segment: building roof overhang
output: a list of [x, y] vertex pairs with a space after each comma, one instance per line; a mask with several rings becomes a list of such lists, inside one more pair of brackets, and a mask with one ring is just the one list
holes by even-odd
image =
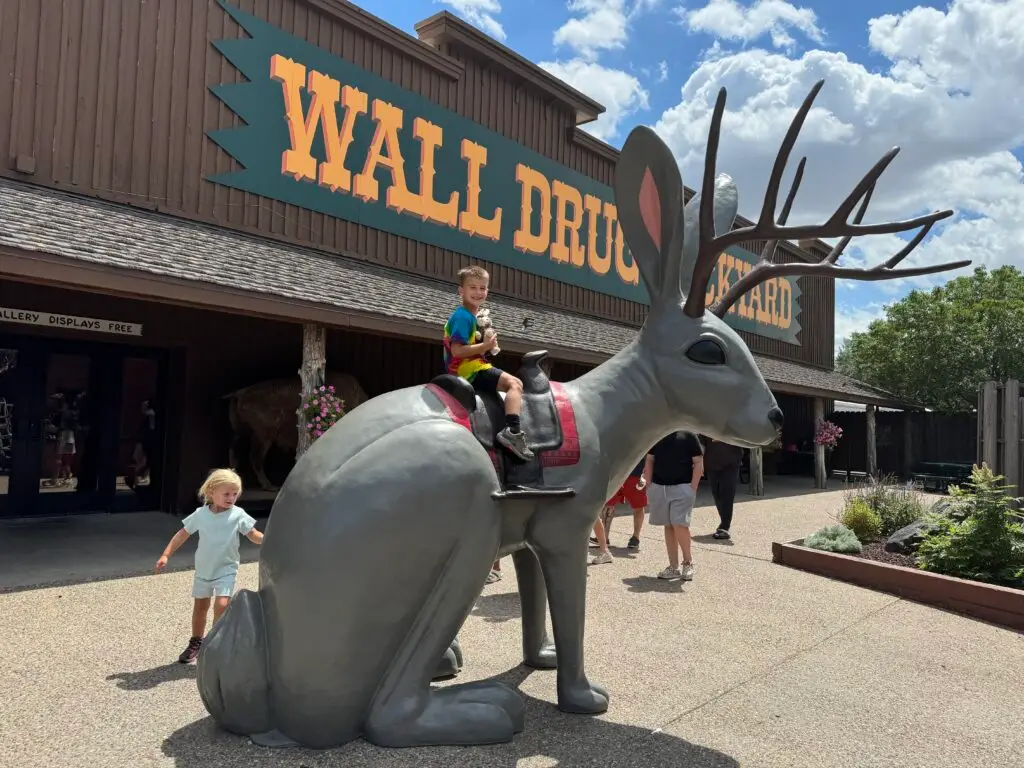
[[[457, 297], [453, 283], [383, 267], [353, 255], [342, 255], [45, 187], [0, 179], [0, 273], [23, 280], [142, 299], [259, 316], [293, 322], [315, 322], [334, 327], [436, 341]], [[562, 360], [598, 365], [636, 338], [638, 327], [493, 294], [489, 302], [505, 349], [520, 353], [543, 347]], [[898, 408], [913, 408], [889, 394], [838, 373], [756, 354], [754, 358], [766, 381], [775, 391]]]
[[605, 111], [605, 107], [504, 45], [447, 11], [441, 11], [416, 24], [415, 28], [420, 41], [433, 46], [448, 43], [462, 47], [501, 67], [522, 80], [528, 82], [555, 100], [573, 110], [576, 126], [596, 120]]

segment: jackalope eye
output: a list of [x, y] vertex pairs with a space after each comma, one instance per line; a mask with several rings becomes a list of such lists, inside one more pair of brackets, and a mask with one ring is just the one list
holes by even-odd
[[709, 339], [700, 339], [687, 350], [686, 355], [688, 358], [697, 363], [707, 365], [724, 365], [726, 361], [725, 353], [719, 342]]

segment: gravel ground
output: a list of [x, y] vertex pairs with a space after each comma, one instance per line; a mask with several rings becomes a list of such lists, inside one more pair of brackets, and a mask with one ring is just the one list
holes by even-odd
[[[733, 540], [723, 545], [707, 538], [718, 520], [706, 504], [696, 511], [695, 582], [658, 582], [665, 555], [659, 529], [645, 528], [640, 554], [625, 553], [629, 521], [617, 519], [612, 539], [615, 563], [590, 568], [586, 644], [588, 674], [612, 692], [610, 712], [595, 718], [564, 715], [556, 710], [554, 672], [529, 672], [520, 666], [519, 604], [511, 562], [505, 561], [505, 579], [485, 589], [460, 636], [467, 666], [456, 682], [495, 676], [519, 688], [527, 704], [527, 730], [511, 744], [465, 749], [381, 750], [360, 741], [333, 751], [266, 750], [218, 729], [204, 711], [195, 687], [195, 667], [175, 663], [188, 635], [191, 572], [178, 572], [0, 594], [0, 638], [6, 659], [0, 667], [0, 768], [149, 768], [395, 767], [534, 768], [593, 766], [708, 768], [746, 766], [918, 766], [1018, 768], [1024, 740], [1019, 724], [1024, 679], [1006, 671], [1024, 669], [1024, 635], [770, 563], [770, 542], [794, 540], [826, 523], [843, 498], [834, 492], [737, 503]], [[256, 588], [257, 566], [243, 564], [238, 587]]]

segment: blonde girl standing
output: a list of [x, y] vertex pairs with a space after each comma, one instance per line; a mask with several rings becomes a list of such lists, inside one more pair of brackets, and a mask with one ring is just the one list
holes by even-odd
[[213, 600], [214, 622], [224, 613], [233, 594], [240, 561], [239, 535], [243, 535], [256, 544], [262, 543], [263, 534], [255, 528], [256, 520], [235, 504], [242, 490], [241, 478], [231, 469], [217, 469], [210, 473], [197, 494], [204, 503], [182, 521], [183, 528], [173, 536], [154, 568], [158, 572], [166, 566], [168, 560], [192, 534], [199, 533], [199, 540], [195, 558], [195, 570], [193, 588], [192, 636], [186, 648], [179, 656], [180, 663], [191, 663], [197, 659], [205, 634], [208, 611]]

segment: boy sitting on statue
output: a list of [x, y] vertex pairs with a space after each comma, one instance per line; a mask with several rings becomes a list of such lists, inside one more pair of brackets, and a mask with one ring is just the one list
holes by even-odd
[[444, 327], [444, 360], [447, 373], [459, 376], [471, 383], [476, 391], [495, 395], [499, 392], [505, 392], [504, 404], [506, 417], [506, 426], [496, 437], [499, 443], [525, 462], [534, 455], [528, 446], [526, 435], [521, 429], [520, 414], [522, 399], [522, 381], [487, 362], [487, 353], [497, 348], [497, 336], [492, 327], [482, 334], [478, 328], [477, 315], [488, 294], [489, 274], [481, 266], [469, 266], [458, 271], [459, 286], [458, 290], [462, 303], [451, 315]]

